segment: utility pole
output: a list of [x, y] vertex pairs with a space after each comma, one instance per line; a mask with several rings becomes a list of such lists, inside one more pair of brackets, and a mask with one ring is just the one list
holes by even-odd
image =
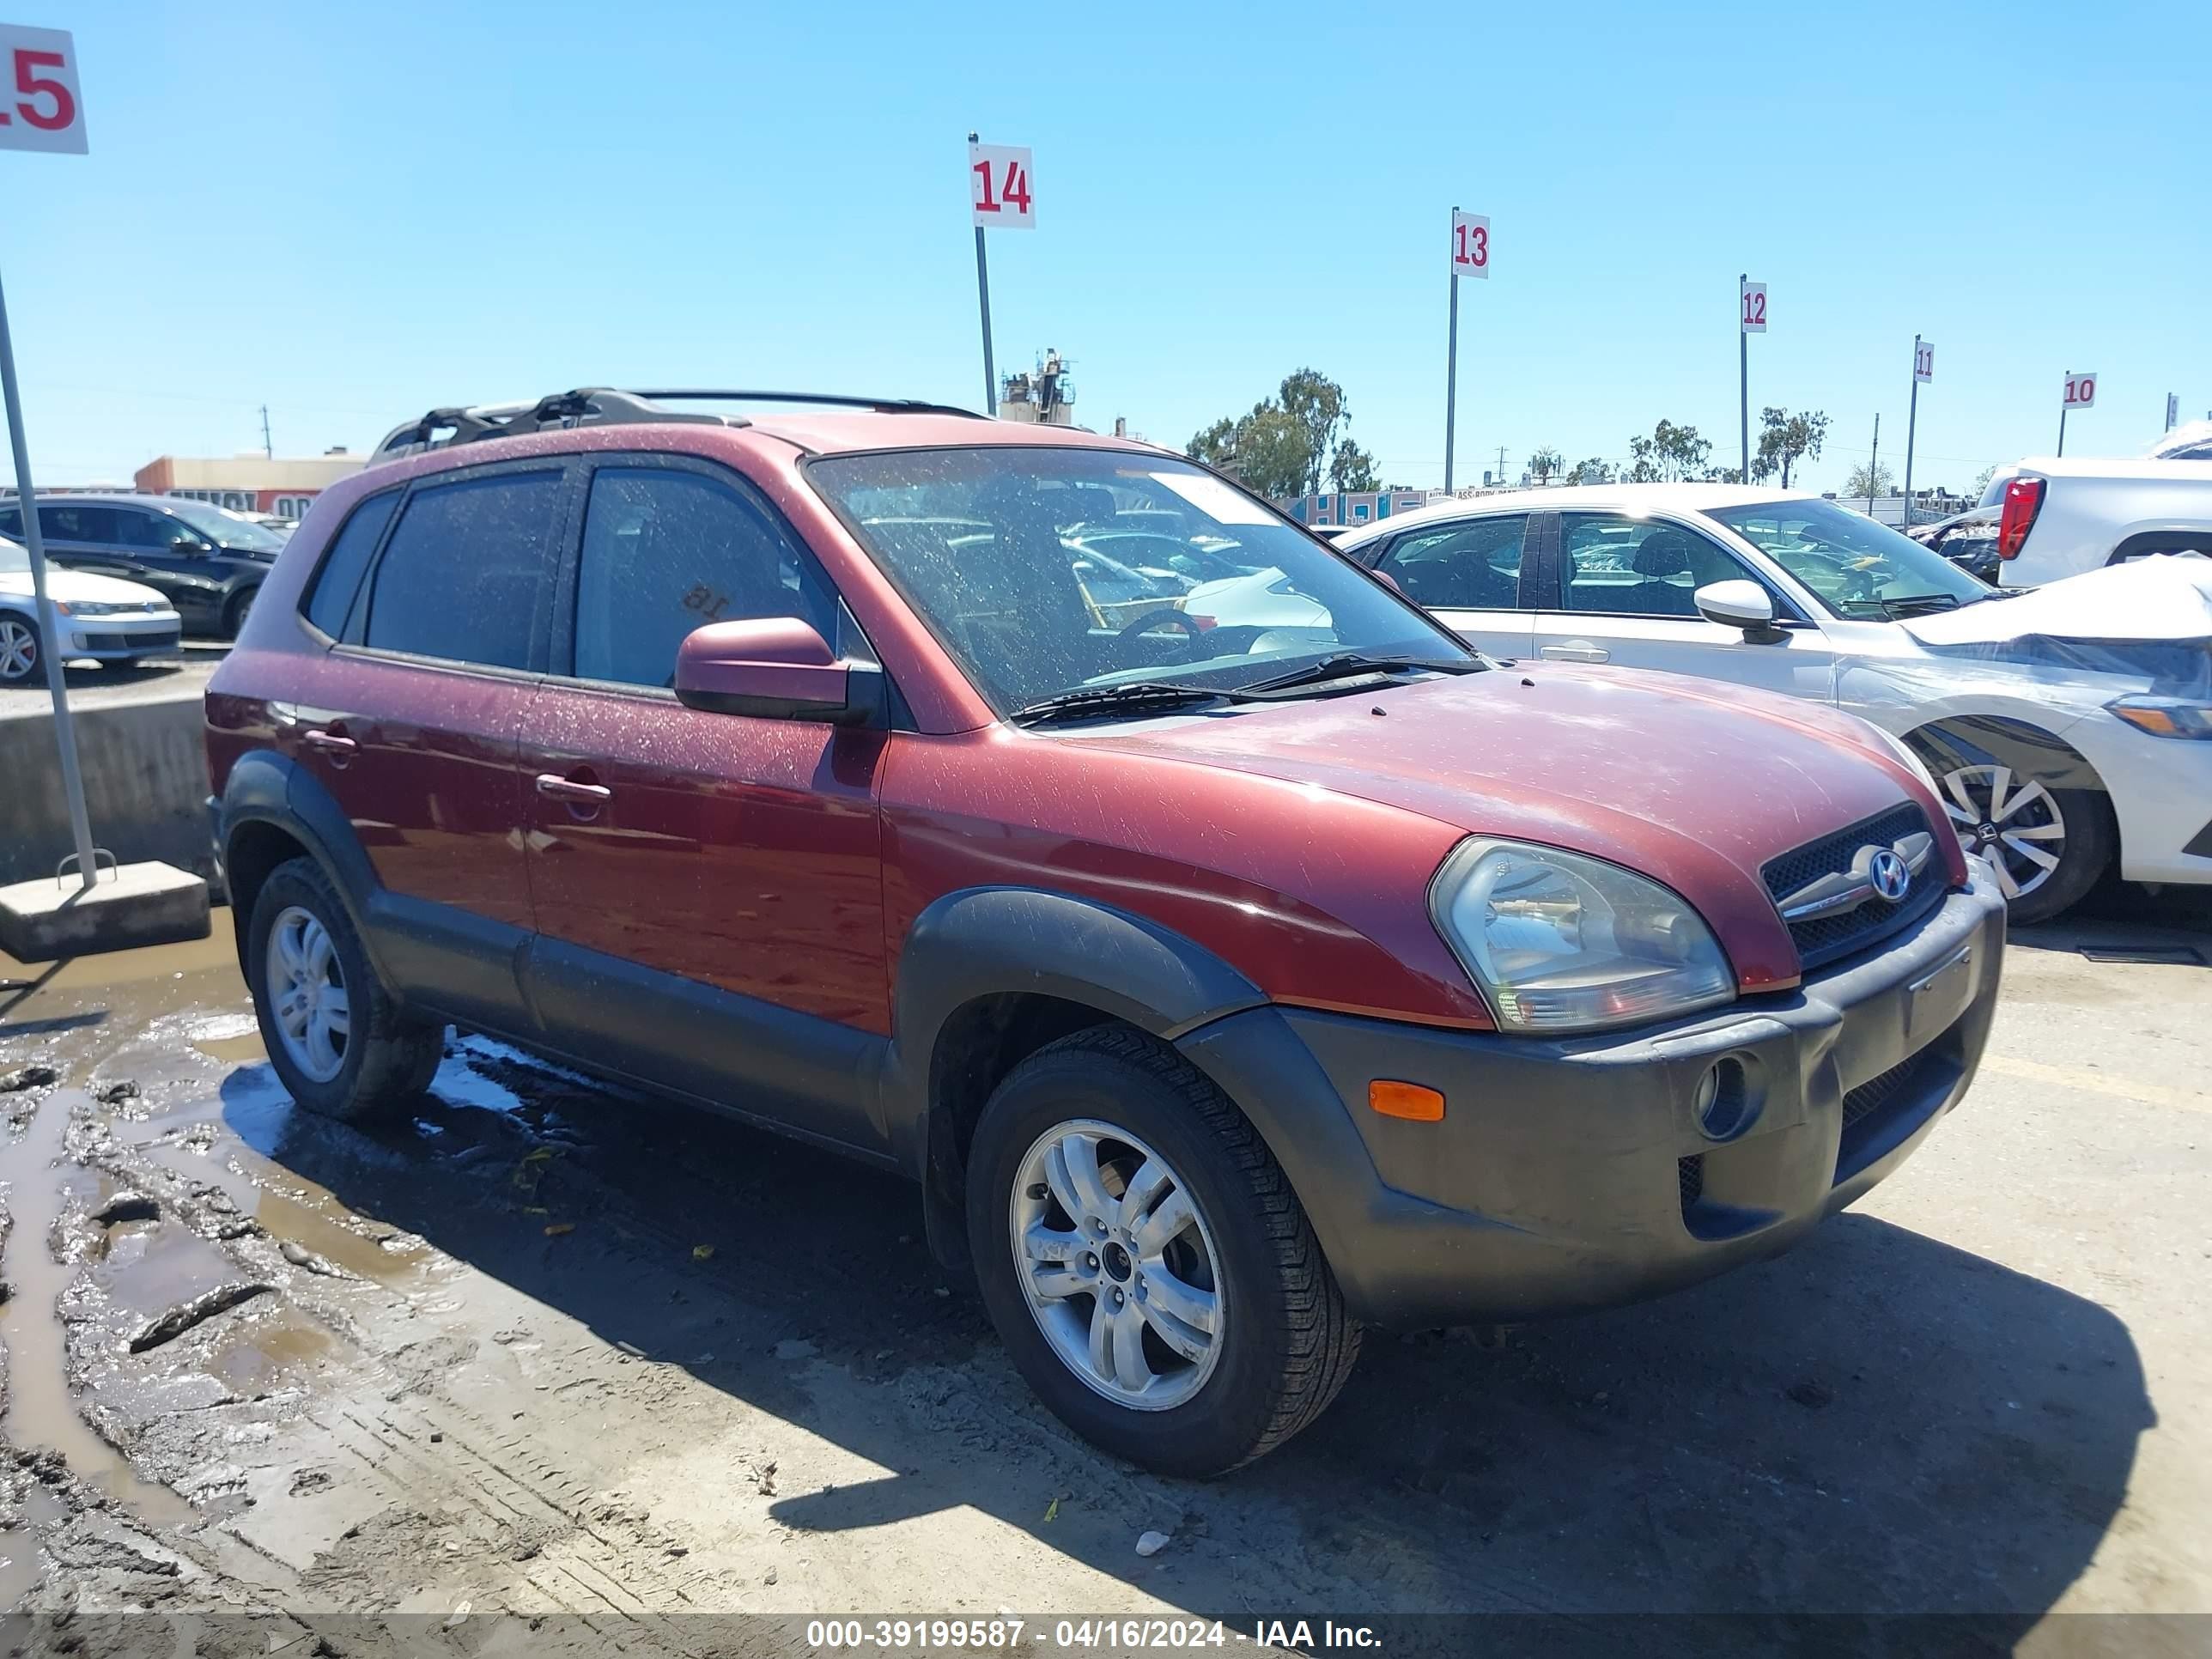
[[[1742, 318], [1739, 315], [1740, 379], [1741, 483], [1749, 484], [1749, 459], [1747, 378], [1747, 331], [1742, 326]], [[1741, 311], [1745, 287], [1747, 283], [1747, 272], [1739, 274], [1739, 307]]]
[[[1457, 268], [1452, 268], [1448, 276], [1449, 289], [1448, 343], [1446, 453], [1444, 462], [1444, 488], [1447, 496], [1451, 495], [1455, 485], [1456, 347], [1459, 280]], [[1454, 204], [1452, 210], [1455, 225], [1459, 209]]]
[[264, 457], [273, 459], [273, 447], [270, 435], [267, 407], [264, 404], [260, 408], [261, 420], [264, 431]]
[[1873, 444], [1868, 471], [1868, 510], [1869, 518], [1874, 516], [1875, 493], [1878, 467], [1880, 416], [1878, 412], [1875, 417]]
[[1498, 471], [1495, 476], [1501, 485], [1504, 483], [1504, 459], [1507, 447], [1501, 445], [1499, 449]]
[[1913, 499], [1911, 483], [1915, 444], [1917, 434], [1917, 399], [1920, 374], [1922, 341], [1916, 334], [1914, 343], [1914, 364], [1908, 422], [1908, 447], [1905, 470], [1903, 526], [1908, 532], [1912, 524]]

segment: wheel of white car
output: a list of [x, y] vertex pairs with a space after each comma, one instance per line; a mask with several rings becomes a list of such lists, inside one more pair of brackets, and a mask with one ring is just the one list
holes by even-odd
[[1958, 768], [1942, 775], [1945, 808], [1965, 848], [1990, 863], [2015, 924], [2046, 921], [2069, 908], [2087, 892], [2111, 864], [2116, 837], [2109, 800], [2100, 790], [2052, 789], [2005, 764], [1981, 764]]
[[12, 684], [26, 683], [42, 672], [40, 631], [29, 617], [0, 611], [0, 683]]

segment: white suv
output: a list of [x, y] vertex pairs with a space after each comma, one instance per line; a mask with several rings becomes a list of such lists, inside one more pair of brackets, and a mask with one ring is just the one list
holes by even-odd
[[1784, 692], [1842, 707], [1904, 740], [1936, 776], [1962, 842], [1995, 865], [2016, 921], [2042, 921], [2072, 905], [2116, 862], [2123, 877], [2145, 882], [2212, 883], [2212, 560], [2152, 556], [2021, 593], [1991, 589], [1929, 550], [1831, 501], [1735, 485], [1678, 484], [1555, 489], [1442, 504], [1387, 520], [1340, 544], [1492, 655], [1670, 671]]

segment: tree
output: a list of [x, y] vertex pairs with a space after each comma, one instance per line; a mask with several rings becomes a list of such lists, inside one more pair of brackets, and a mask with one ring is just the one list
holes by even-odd
[[1372, 456], [1347, 436], [1338, 441], [1330, 463], [1328, 477], [1332, 488], [1339, 492], [1372, 491], [1379, 488]]
[[1875, 497], [1894, 493], [1896, 487], [1895, 475], [1888, 465], [1877, 460], [1854, 467], [1847, 478], [1842, 494], [1848, 497]]
[[1563, 463], [1560, 454], [1555, 448], [1547, 446], [1537, 450], [1529, 459], [1527, 468], [1536, 478], [1540, 485], [1547, 483], [1551, 477], [1561, 470]]
[[1650, 437], [1632, 437], [1630, 441], [1632, 465], [1624, 479], [1632, 483], [1670, 482], [1705, 477], [1712, 447], [1692, 426], [1677, 425], [1662, 417], [1656, 424]]
[[1614, 470], [1611, 464], [1602, 458], [1592, 457], [1577, 464], [1565, 472], [1565, 482], [1571, 484], [1591, 485], [1609, 483], [1614, 481]]
[[1246, 488], [1266, 497], [1280, 498], [1317, 493], [1319, 479], [1310, 449], [1310, 436], [1305, 426], [1271, 400], [1264, 400], [1237, 424], [1233, 440], [1236, 474]]
[[1829, 419], [1822, 411], [1801, 411], [1793, 415], [1777, 406], [1762, 408], [1760, 435], [1751, 468], [1753, 481], [1765, 483], [1778, 473], [1781, 487], [1789, 488], [1792, 466], [1802, 458], [1820, 459]]
[[1186, 454], [1202, 464], [1225, 471], [1233, 466], [1235, 457], [1234, 439], [1236, 422], [1224, 416], [1194, 435], [1186, 447]]
[[1971, 499], [1978, 503], [1985, 492], [1996, 471], [1996, 465], [1993, 464], [1984, 468], [1975, 479], [1971, 492]]
[[1349, 413], [1340, 386], [1310, 368], [1301, 368], [1285, 377], [1277, 395], [1280, 409], [1298, 425], [1305, 435], [1307, 457], [1302, 489], [1290, 494], [1318, 494], [1326, 460], [1330, 455], [1340, 428], [1348, 421]]

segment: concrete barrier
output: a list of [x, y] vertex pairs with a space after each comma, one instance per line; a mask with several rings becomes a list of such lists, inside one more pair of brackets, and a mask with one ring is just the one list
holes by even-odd
[[[210, 789], [204, 747], [202, 698], [197, 687], [191, 691], [72, 708], [93, 840], [125, 864], [156, 860], [211, 878], [215, 872], [204, 802]], [[57, 860], [71, 851], [71, 836], [61, 787], [51, 710], [41, 708], [0, 717], [0, 885], [52, 875]]]

